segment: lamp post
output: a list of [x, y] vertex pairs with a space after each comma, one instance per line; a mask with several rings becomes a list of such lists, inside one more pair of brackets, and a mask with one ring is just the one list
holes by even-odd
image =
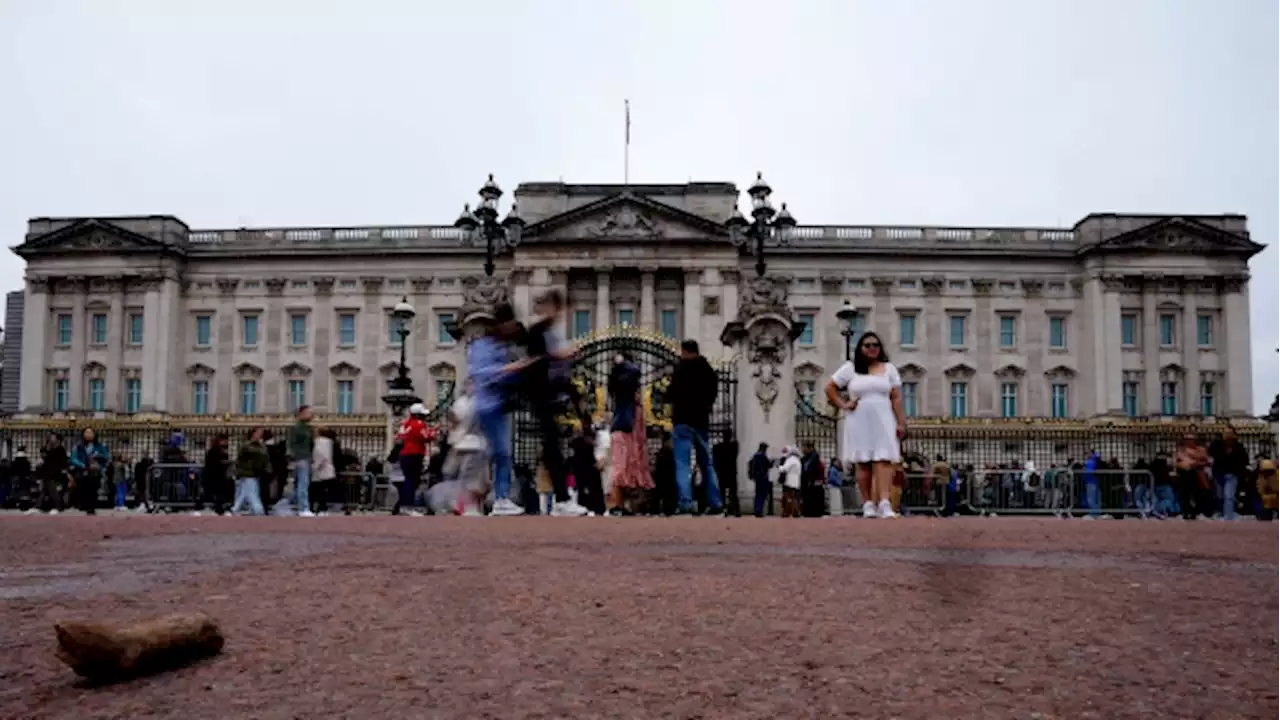
[[469, 205], [464, 205], [464, 210], [454, 223], [456, 227], [472, 238], [478, 235], [485, 241], [486, 255], [484, 270], [486, 276], [492, 276], [495, 269], [494, 258], [505, 250], [518, 246], [525, 223], [518, 213], [517, 205], [513, 203], [506, 217], [498, 221], [498, 202], [503, 193], [491, 173], [486, 182], [479, 191], [480, 201], [473, 212]]
[[845, 339], [845, 357], [846, 361], [851, 360], [852, 354], [852, 346], [851, 341], [855, 332], [854, 326], [854, 322], [857, 316], [857, 312], [852, 306], [850, 301], [846, 299], [841, 308], [836, 314], [840, 322], [841, 326], [840, 335]]
[[726, 223], [733, 244], [740, 247], [754, 240], [755, 269], [757, 277], [763, 277], [766, 271], [765, 252], [765, 240], [773, 235], [775, 229], [785, 231], [795, 227], [796, 221], [788, 211], [784, 202], [776, 212], [770, 201], [771, 189], [762, 177], [762, 173], [757, 173], [756, 182], [747, 190], [752, 202], [752, 220], [747, 220], [736, 207], [733, 213]]
[[397, 322], [396, 332], [400, 340], [400, 357], [396, 377], [391, 380], [388, 392], [381, 398], [392, 410], [393, 415], [399, 416], [410, 406], [421, 401], [414, 391], [413, 385], [408, 373], [406, 360], [407, 338], [410, 334], [410, 324], [416, 314], [414, 309], [407, 301], [407, 297], [403, 297], [392, 310], [392, 317]]

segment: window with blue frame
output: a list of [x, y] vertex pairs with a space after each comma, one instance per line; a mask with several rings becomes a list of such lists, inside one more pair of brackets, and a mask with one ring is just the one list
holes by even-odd
[[244, 380], [240, 382], [240, 412], [245, 415], [256, 414], [257, 410], [257, 385], [255, 380]]
[[1123, 407], [1125, 412], [1128, 417], [1137, 417], [1139, 414], [1139, 383], [1135, 381], [1127, 381], [1123, 383], [1122, 389]]
[[952, 382], [950, 389], [950, 413], [952, 417], [967, 417], [967, 382]]
[[1052, 349], [1065, 349], [1067, 346], [1067, 335], [1066, 320], [1062, 317], [1051, 317], [1049, 320], [1049, 344]]
[[209, 383], [203, 380], [193, 381], [192, 388], [192, 410], [194, 414], [201, 415], [209, 413]]
[[132, 313], [128, 316], [127, 343], [131, 345], [142, 345], [144, 336], [144, 316], [140, 313]]
[[108, 335], [108, 319], [106, 314], [100, 313], [92, 314], [91, 323], [91, 342], [96, 345], [102, 345], [107, 343]]
[[295, 346], [303, 346], [307, 344], [307, 314], [299, 313], [290, 314], [290, 345]]
[[1201, 382], [1200, 393], [1201, 414], [1207, 416], [1216, 416], [1216, 383], [1212, 381]]
[[54, 381], [54, 389], [53, 408], [55, 412], [64, 412], [68, 409], [69, 401], [69, 381], [65, 379], [59, 379]]
[[634, 309], [620, 309], [618, 312], [618, 325], [625, 327], [629, 327], [634, 326]]
[[256, 315], [245, 315], [242, 319], [242, 337], [243, 345], [253, 347], [258, 345], [259, 337], [259, 317]]
[[1004, 349], [1010, 349], [1016, 347], [1017, 342], [1016, 323], [1016, 317], [1009, 315], [1003, 315], [999, 317], [1000, 327], [1000, 347]]
[[589, 310], [575, 310], [573, 316], [573, 338], [579, 338], [584, 337], [590, 334], [591, 330], [591, 315]]
[[455, 343], [455, 340], [450, 333], [450, 329], [455, 321], [455, 313], [439, 313], [437, 317], [438, 337], [438, 343], [444, 345], [450, 345]]
[[1001, 384], [1001, 416], [1007, 418], [1017, 417], [1018, 413], [1018, 387], [1017, 383], [1007, 382]]
[[352, 313], [343, 313], [339, 315], [339, 323], [338, 342], [340, 347], [353, 347], [356, 343], [356, 316]]
[[812, 313], [802, 313], [797, 315], [797, 320], [805, 325], [798, 339], [799, 344], [804, 345], [815, 345], [814, 321], [815, 315]]
[[949, 337], [951, 346], [964, 346], [966, 339], [966, 325], [967, 317], [964, 315], [951, 315], [949, 319]]
[[1201, 347], [1210, 347], [1214, 344], [1213, 321], [1213, 316], [1206, 314], [1197, 315], [1197, 345]]
[[899, 319], [899, 343], [903, 346], [914, 346], [916, 343], [916, 329], [917, 317], [913, 314], [902, 314]]
[[402, 338], [400, 334], [400, 330], [405, 327], [405, 322], [403, 319], [388, 315], [388, 342], [390, 346], [399, 347], [402, 343]]
[[916, 417], [918, 414], [918, 386], [916, 382], [904, 382], [901, 387], [901, 394], [904, 412], [909, 417]]
[[89, 410], [96, 412], [101, 412], [105, 410], [105, 381], [101, 379], [91, 379], [89, 382]]
[[56, 318], [56, 344], [62, 346], [68, 345], [72, 342], [73, 326], [73, 317], [69, 314], [58, 314]]
[[672, 339], [678, 338], [678, 315], [676, 309], [663, 309], [660, 314], [660, 331], [663, 336]]
[[307, 403], [306, 398], [306, 380], [288, 380], [288, 411], [293, 412]]
[[1174, 416], [1178, 414], [1178, 383], [1175, 381], [1166, 381], [1161, 383], [1161, 414], [1167, 416]]
[[195, 319], [195, 344], [200, 347], [207, 347], [211, 345], [212, 323], [212, 316], [208, 315], [198, 315]]
[[126, 380], [125, 393], [125, 412], [130, 413], [138, 413], [141, 403], [141, 380], [136, 378], [130, 378]]
[[1176, 315], [1172, 314], [1161, 314], [1159, 317], [1159, 326], [1160, 344], [1163, 346], [1172, 346], [1176, 344]]
[[1121, 315], [1121, 344], [1130, 347], [1137, 345], [1138, 323], [1138, 318], [1136, 314], [1126, 313]]
[[1051, 385], [1051, 415], [1055, 418], [1065, 418], [1069, 417], [1069, 386], [1065, 383], [1055, 383]]
[[354, 381], [350, 380], [339, 380], [337, 383], [337, 410], [338, 414], [350, 414], [354, 413]]

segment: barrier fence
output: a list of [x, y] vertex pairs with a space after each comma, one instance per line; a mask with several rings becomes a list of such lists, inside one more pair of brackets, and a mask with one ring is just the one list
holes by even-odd
[[1051, 468], [1043, 472], [1001, 471], [978, 473], [954, 481], [924, 473], [907, 474], [899, 506], [908, 513], [941, 515], [963, 513], [990, 515], [1107, 515], [1116, 516], [1153, 514], [1156, 508], [1156, 488], [1154, 476], [1148, 470], [1100, 470], [1088, 472], [1066, 468]]

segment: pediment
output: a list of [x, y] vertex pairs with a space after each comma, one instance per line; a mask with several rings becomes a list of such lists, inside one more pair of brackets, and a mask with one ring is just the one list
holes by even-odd
[[91, 218], [78, 220], [55, 230], [33, 237], [28, 237], [24, 243], [14, 248], [14, 252], [24, 258], [46, 254], [83, 253], [125, 254], [169, 252], [175, 249], [163, 242], [132, 231], [105, 220]]
[[524, 235], [526, 242], [613, 242], [662, 241], [705, 242], [727, 237], [727, 232], [721, 225], [709, 219], [643, 196], [623, 192], [545, 219], [526, 228]]
[[350, 363], [344, 361], [335, 364], [330, 367], [330, 374], [336, 377], [352, 377], [360, 374], [360, 369], [356, 366]]
[[1199, 255], [1236, 255], [1251, 256], [1261, 251], [1264, 246], [1254, 242], [1244, 235], [1223, 230], [1192, 218], [1174, 216], [1161, 219], [1139, 228], [1107, 239], [1081, 249], [1081, 254], [1096, 253], [1169, 253]]
[[1052, 378], [1070, 378], [1076, 376], [1076, 371], [1072, 368], [1065, 365], [1058, 365], [1051, 368], [1045, 372], [1045, 376]]
[[815, 380], [823, 376], [824, 372], [822, 367], [812, 362], [805, 362], [795, 367], [794, 372], [795, 377], [799, 380]]
[[189, 377], [196, 378], [207, 378], [213, 376], [214, 372], [214, 369], [201, 363], [196, 363], [187, 368], [186, 372]]
[[298, 362], [291, 362], [280, 368], [281, 374], [287, 377], [305, 377], [310, 375], [312, 371], [311, 368]]
[[431, 376], [435, 378], [451, 378], [456, 377], [456, 369], [452, 364], [445, 362], [440, 362], [431, 366], [428, 371]]
[[243, 362], [233, 367], [233, 373], [239, 377], [253, 378], [260, 377], [263, 372], [262, 368], [256, 366], [248, 362]]
[[971, 378], [975, 373], [975, 369], [963, 363], [958, 363], [944, 370], [944, 374], [947, 378], [956, 379]]
[[925, 375], [926, 371], [922, 366], [914, 363], [908, 363], [898, 367], [899, 375], [905, 377], [919, 378]]
[[1015, 364], [1010, 363], [996, 370], [994, 374], [998, 377], [1005, 378], [1022, 378], [1025, 374], [1025, 370], [1021, 367]]
[[388, 374], [395, 374], [398, 370], [400, 364], [396, 361], [387, 361], [378, 366], [379, 373]]

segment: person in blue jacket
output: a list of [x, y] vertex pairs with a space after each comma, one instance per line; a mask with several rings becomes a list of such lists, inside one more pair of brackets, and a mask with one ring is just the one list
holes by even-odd
[[76, 485], [76, 506], [88, 515], [95, 514], [99, 489], [103, 473], [109, 465], [111, 457], [105, 446], [97, 440], [95, 431], [91, 428], [87, 428], [83, 431], [81, 440], [72, 451], [70, 458], [70, 466]]

